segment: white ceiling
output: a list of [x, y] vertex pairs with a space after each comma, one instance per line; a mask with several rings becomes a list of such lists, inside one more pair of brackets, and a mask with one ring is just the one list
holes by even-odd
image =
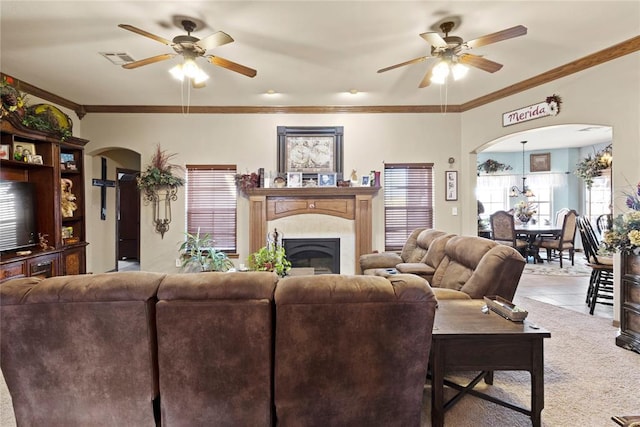
[[[172, 24], [173, 15], [193, 16], [207, 23], [208, 27], [192, 35], [201, 38], [221, 29], [236, 40], [207, 52], [256, 69], [257, 77], [249, 78], [199, 59], [199, 63], [211, 77], [206, 88], [188, 91], [190, 105], [198, 106], [316, 106], [355, 105], [456, 105], [472, 100], [637, 36], [640, 31], [640, 1], [284, 1], [135, 1], [1, 1], [0, 6], [0, 35], [1, 71], [74, 102], [85, 105], [181, 105], [181, 85], [170, 77], [167, 70], [178, 62], [176, 58], [130, 70], [111, 64], [98, 52], [125, 52], [137, 60], [173, 51], [170, 47], [117, 27], [121, 23], [130, 24], [167, 39], [185, 32]], [[418, 63], [379, 74], [378, 69], [428, 54], [430, 45], [418, 35], [449, 16], [459, 16], [462, 23], [450, 33], [468, 40], [521, 24], [528, 28], [529, 34], [475, 49], [473, 53], [505, 65], [495, 75], [472, 68], [466, 79], [443, 86], [433, 85], [423, 89], [418, 88], [429, 62]], [[360, 91], [355, 96], [347, 92], [352, 89]], [[270, 89], [276, 91], [275, 95], [264, 94]]]

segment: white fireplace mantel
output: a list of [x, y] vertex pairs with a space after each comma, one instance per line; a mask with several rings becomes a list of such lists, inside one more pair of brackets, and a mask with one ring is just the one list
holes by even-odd
[[306, 187], [304, 188], [257, 188], [249, 191], [250, 209], [249, 240], [250, 251], [254, 252], [264, 245], [264, 239], [267, 233], [267, 221], [294, 215], [311, 214], [321, 214], [334, 216], [355, 221], [355, 260], [356, 270], [359, 274], [359, 256], [372, 251], [372, 198], [379, 192], [379, 187]]

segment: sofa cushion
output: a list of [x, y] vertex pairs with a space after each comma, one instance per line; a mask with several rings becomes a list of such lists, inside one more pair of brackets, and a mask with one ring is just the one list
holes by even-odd
[[426, 247], [420, 247], [417, 240], [419, 236], [426, 228], [417, 228], [411, 232], [404, 245], [401, 252], [401, 262], [419, 262], [422, 257], [426, 252]]
[[435, 298], [426, 281], [414, 275], [397, 274], [390, 277], [331, 275], [287, 277], [279, 281], [275, 294], [276, 311], [275, 366], [274, 380], [275, 408], [279, 426], [323, 426], [419, 425], [421, 408], [435, 309]]
[[134, 272], [54, 277], [42, 280], [31, 278], [11, 280], [0, 285], [0, 346], [2, 371], [13, 400], [14, 411], [18, 425], [76, 426], [103, 426], [120, 425], [155, 426], [152, 402], [158, 395], [155, 335], [155, 293], [165, 274]]
[[272, 397], [273, 295], [278, 276], [269, 272], [240, 272], [230, 273], [211, 272], [207, 273], [168, 275], [158, 289], [157, 318], [158, 354], [162, 423], [167, 426], [188, 425], [270, 426], [272, 421]]
[[430, 244], [424, 258], [421, 261], [435, 270], [437, 268], [444, 257], [445, 253], [444, 251], [447, 243], [456, 234], [449, 234], [443, 233], [433, 240]]

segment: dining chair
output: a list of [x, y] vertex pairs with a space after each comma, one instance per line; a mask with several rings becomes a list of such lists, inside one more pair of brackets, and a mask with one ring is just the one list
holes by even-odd
[[561, 208], [556, 212], [555, 217], [554, 224], [559, 227], [562, 227], [564, 219], [564, 216], [571, 210], [567, 208]]
[[589, 307], [591, 316], [593, 315], [596, 304], [612, 305], [614, 289], [613, 272], [613, 258], [598, 254], [598, 249], [599, 245], [596, 234], [588, 218], [584, 217], [580, 217], [577, 221], [577, 226], [580, 234], [587, 263], [592, 270], [585, 302]]
[[546, 249], [547, 255], [547, 261], [551, 262], [553, 258], [552, 253], [553, 251], [557, 251], [561, 269], [563, 266], [563, 253], [566, 251], [570, 260], [572, 265], [574, 265], [574, 255], [575, 249], [574, 245], [577, 223], [577, 212], [574, 210], [570, 210], [562, 217], [562, 226], [560, 234], [555, 238], [550, 238], [540, 237], [534, 244], [534, 246], [539, 249]]
[[610, 230], [612, 227], [612, 215], [610, 214], [603, 214], [599, 216], [598, 216], [596, 220], [596, 227], [601, 237], [605, 231]]
[[490, 215], [491, 234], [494, 241], [512, 247], [520, 252], [526, 260], [528, 254], [529, 242], [518, 238], [515, 229], [515, 222], [513, 214], [500, 210], [502, 211], [497, 211]]

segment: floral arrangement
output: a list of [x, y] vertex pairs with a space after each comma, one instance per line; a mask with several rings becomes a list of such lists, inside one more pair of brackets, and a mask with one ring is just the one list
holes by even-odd
[[165, 150], [161, 150], [159, 143], [150, 163], [143, 172], [141, 172], [137, 178], [137, 185], [140, 190], [150, 190], [157, 186], [171, 186], [178, 187], [184, 185], [184, 178], [174, 175], [173, 169], [183, 169], [180, 165], [170, 164], [170, 160], [177, 154], [167, 154]]
[[248, 191], [259, 186], [259, 175], [253, 171], [252, 173], [240, 174], [236, 174], [235, 179], [236, 185], [239, 190], [245, 195], [247, 195]]
[[612, 229], [604, 232], [603, 243], [608, 250], [616, 251], [626, 253], [640, 254], [640, 181], [636, 187], [634, 192], [630, 193], [624, 193], [626, 197], [626, 206], [632, 210], [620, 215], [614, 219]]
[[588, 189], [590, 189], [593, 183], [594, 178], [601, 175], [601, 171], [611, 167], [612, 151], [612, 146], [610, 143], [608, 146], [595, 153], [593, 157], [590, 154], [576, 165], [575, 175], [583, 179]]
[[525, 223], [529, 221], [533, 215], [537, 212], [535, 204], [527, 201], [522, 200], [517, 203], [514, 208], [514, 215], [520, 222]]
[[549, 111], [551, 116], [555, 116], [559, 114], [560, 112], [560, 108], [562, 101], [559, 95], [554, 94], [551, 96], [546, 97], [546, 102], [549, 106]]
[[494, 173], [498, 171], [503, 171], [512, 170], [512, 166], [504, 164], [492, 159], [488, 159], [476, 167], [479, 172], [483, 171], [486, 173]]
[[14, 87], [14, 79], [8, 76], [3, 76], [2, 80], [0, 83], [0, 96], [1, 102], [0, 117], [4, 117], [12, 113], [16, 112], [20, 114], [24, 114], [24, 109], [26, 105], [26, 97]]
[[[0, 82], [0, 118], [15, 114], [19, 119], [22, 125], [28, 128], [51, 133], [58, 134], [63, 141], [72, 136], [71, 121], [67, 116], [54, 106], [47, 104], [39, 104], [31, 106], [27, 105], [27, 96], [21, 93], [15, 86], [15, 80], [9, 76], [4, 76]], [[66, 126], [61, 126], [61, 118], [65, 122]]]

